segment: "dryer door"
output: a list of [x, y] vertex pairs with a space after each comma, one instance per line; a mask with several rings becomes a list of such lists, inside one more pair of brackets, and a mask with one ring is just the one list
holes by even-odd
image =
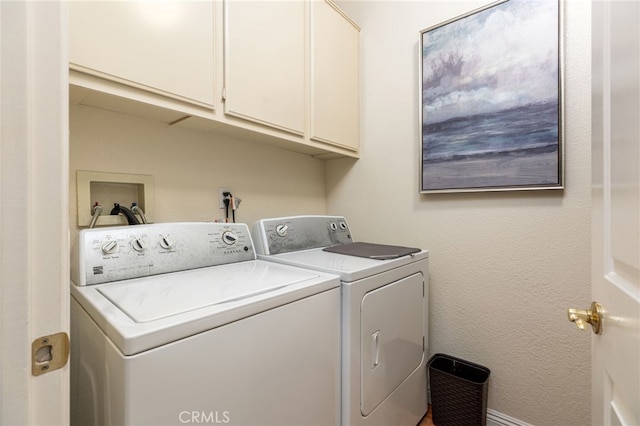
[[424, 354], [424, 326], [424, 276], [420, 273], [416, 273], [365, 294], [361, 303], [361, 376], [362, 380], [361, 391], [361, 414], [367, 416], [415, 370], [420, 367]]

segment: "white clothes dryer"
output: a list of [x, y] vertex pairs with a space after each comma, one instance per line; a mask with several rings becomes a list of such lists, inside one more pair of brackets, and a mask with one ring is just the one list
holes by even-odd
[[340, 395], [340, 279], [334, 275], [257, 260], [248, 227], [242, 224], [172, 223], [82, 230], [78, 246], [79, 267], [71, 285], [71, 418], [74, 425], [173, 425], [197, 423], [239, 425], [333, 425], [339, 423]]
[[354, 242], [346, 218], [338, 216], [295, 216], [260, 220], [252, 226], [252, 233], [259, 259], [340, 275], [342, 285], [342, 425], [415, 426], [427, 411], [428, 305], [428, 251], [404, 247]]

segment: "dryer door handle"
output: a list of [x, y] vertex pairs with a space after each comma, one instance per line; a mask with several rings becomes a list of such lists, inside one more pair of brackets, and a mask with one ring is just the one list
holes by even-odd
[[379, 339], [380, 331], [378, 330], [372, 334], [371, 346], [372, 352], [372, 369], [377, 367], [379, 364]]

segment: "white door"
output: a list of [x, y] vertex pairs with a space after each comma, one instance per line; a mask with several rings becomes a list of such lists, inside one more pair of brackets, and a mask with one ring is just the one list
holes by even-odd
[[[594, 0], [592, 12], [593, 87], [592, 100], [592, 171], [593, 175], [592, 254], [592, 298], [603, 306], [603, 326], [601, 334], [592, 336], [592, 425], [640, 425], [640, 150], [640, 1], [608, 1]], [[576, 398], [581, 396], [577, 389]]]
[[[63, 425], [69, 422], [69, 378], [68, 363], [57, 370], [46, 360], [52, 355], [51, 363], [66, 362], [66, 354], [54, 352], [61, 342], [39, 337], [68, 332], [69, 323], [68, 142], [68, 104], [66, 22], [66, 6], [64, 2], [38, 2], [0, 1], [0, 285], [0, 425]], [[52, 343], [54, 350], [53, 355], [42, 345], [35, 371], [47, 372], [41, 375], [32, 375], [32, 345], [34, 341], [39, 344], [44, 341]]]

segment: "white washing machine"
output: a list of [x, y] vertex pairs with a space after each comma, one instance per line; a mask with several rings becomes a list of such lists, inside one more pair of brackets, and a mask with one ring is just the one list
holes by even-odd
[[172, 223], [82, 230], [79, 239], [79, 268], [72, 281], [71, 344], [71, 418], [74, 425], [174, 425], [194, 423], [240, 425], [336, 425], [340, 420], [340, 279], [334, 275], [257, 260], [248, 227], [242, 224]]
[[346, 219], [338, 216], [296, 216], [260, 220], [253, 225], [252, 233], [259, 258], [282, 264], [292, 265], [339, 275], [342, 283], [342, 425], [400, 425], [415, 426], [427, 411], [428, 303], [428, 251], [412, 248], [354, 242]]

